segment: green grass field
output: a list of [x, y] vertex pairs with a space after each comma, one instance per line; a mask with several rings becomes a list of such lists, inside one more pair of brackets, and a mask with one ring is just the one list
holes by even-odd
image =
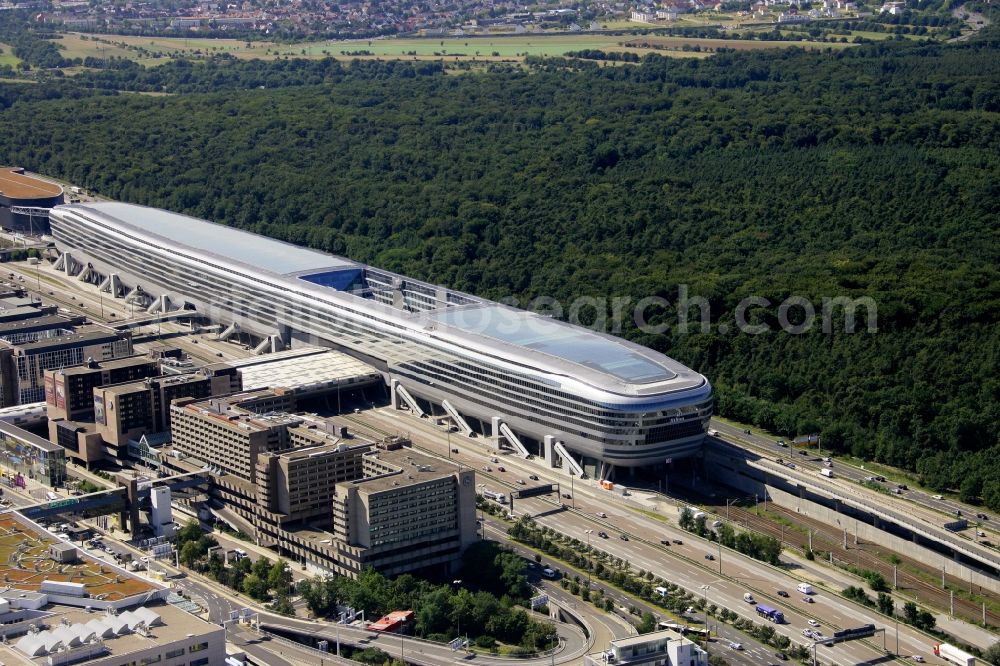
[[[652, 37], [625, 35], [566, 35], [534, 34], [471, 37], [355, 40], [314, 42], [291, 45], [268, 42], [248, 42], [230, 39], [197, 39], [83, 35], [70, 33], [61, 41], [64, 57], [125, 57], [144, 64], [158, 64], [175, 57], [203, 57], [226, 52], [238, 58], [276, 59], [281, 57], [318, 58], [366, 58], [465, 61], [518, 60], [526, 55], [557, 57], [572, 51], [591, 49], [610, 51], [632, 52], [642, 55], [653, 52], [699, 58], [705, 54], [679, 51], [684, 44], [707, 49], [723, 46], [738, 49], [782, 48], [791, 45], [785, 42], [754, 42], [678, 37]], [[639, 45], [643, 40], [660, 48], [648, 48]]]
[[8, 44], [0, 43], [0, 50], [3, 50], [0, 54], [0, 66], [7, 65], [14, 67], [21, 61], [17, 57], [12, 54], [12, 49]]

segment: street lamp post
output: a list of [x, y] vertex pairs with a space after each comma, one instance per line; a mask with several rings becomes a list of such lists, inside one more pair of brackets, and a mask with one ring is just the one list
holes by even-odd
[[705, 626], [706, 630], [705, 637], [705, 648], [706, 660], [709, 658], [709, 646], [710, 638], [709, 619], [707, 597], [707, 593], [710, 588], [709, 584], [706, 585], [699, 586], [703, 593], [703, 600], [705, 616]]

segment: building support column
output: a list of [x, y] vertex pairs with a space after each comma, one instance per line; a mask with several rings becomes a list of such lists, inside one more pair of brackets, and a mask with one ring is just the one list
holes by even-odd
[[554, 450], [555, 437], [550, 435], [546, 435], [543, 440], [542, 446], [543, 458], [548, 467], [552, 468], [556, 468], [556, 454]]

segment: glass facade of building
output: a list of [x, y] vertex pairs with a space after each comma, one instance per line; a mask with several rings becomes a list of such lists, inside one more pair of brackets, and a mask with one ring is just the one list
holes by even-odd
[[18, 485], [18, 477], [26, 478], [51, 487], [60, 487], [66, 483], [66, 459], [64, 449], [20, 428], [0, 422], [0, 472], [7, 484]]
[[[284, 244], [247, 233], [247, 244], [275, 243], [288, 265], [271, 262], [267, 271], [225, 255], [226, 247], [191, 247], [185, 238], [168, 238], [149, 231], [148, 208], [121, 204], [56, 207], [50, 217], [57, 248], [107, 274], [114, 271], [125, 283], [156, 296], [166, 293], [175, 304], [186, 303], [216, 321], [238, 323], [242, 328], [264, 335], [277, 333], [287, 340], [330, 344], [351, 351], [395, 378], [413, 394], [433, 400], [447, 397], [464, 413], [487, 423], [496, 415], [509, 421], [515, 432], [539, 440], [550, 434], [581, 455], [618, 465], [641, 466], [698, 451], [712, 411], [711, 387], [705, 378], [660, 353], [608, 336], [331, 256], [327, 268], [317, 267], [315, 251], [299, 258]], [[173, 214], [154, 211], [155, 220], [169, 219]], [[341, 271], [351, 278], [340, 281], [331, 276]], [[182, 218], [184, 228], [199, 221]]]

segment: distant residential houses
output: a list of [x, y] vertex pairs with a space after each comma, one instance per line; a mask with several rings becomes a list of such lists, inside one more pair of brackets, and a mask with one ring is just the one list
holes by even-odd
[[710, 2], [703, 0], [665, 0], [655, 6], [642, 6], [631, 10], [629, 18], [634, 22], [655, 24], [654, 23], [674, 21], [682, 14], [709, 9], [721, 9], [721, 2]]
[[880, 9], [880, 13], [887, 13], [891, 15], [897, 15], [903, 12], [906, 8], [906, 3], [899, 1], [890, 1], [883, 4]]

